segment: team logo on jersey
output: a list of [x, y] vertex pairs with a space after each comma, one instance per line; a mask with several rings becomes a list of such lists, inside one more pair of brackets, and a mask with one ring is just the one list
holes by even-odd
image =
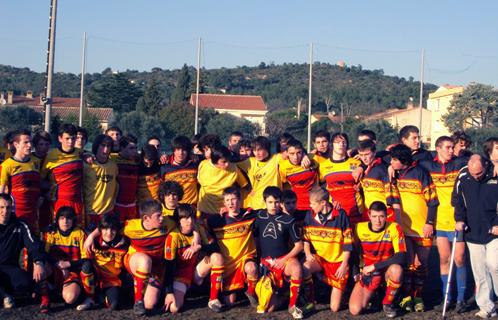
[[271, 223], [268, 223], [264, 230], [263, 235], [264, 239], [266, 237], [272, 237], [273, 239], [277, 239], [277, 234], [275, 226], [273, 222], [269, 222]]

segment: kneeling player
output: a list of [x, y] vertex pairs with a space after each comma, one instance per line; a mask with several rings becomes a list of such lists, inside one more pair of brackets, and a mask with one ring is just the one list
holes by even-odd
[[[178, 226], [167, 236], [165, 246], [165, 258], [166, 262], [165, 275], [165, 293], [166, 293], [164, 309], [166, 312], [177, 313], [183, 306], [186, 292], [192, 283], [194, 276], [195, 267], [198, 260], [198, 254], [197, 245], [194, 244], [195, 238], [194, 232], [196, 211], [190, 204], [179, 204], [174, 211], [173, 218]], [[192, 255], [185, 255], [186, 250], [194, 246], [196, 247]], [[202, 238], [202, 245], [208, 246], [208, 238]]]
[[[294, 222], [294, 218], [289, 215], [282, 213], [280, 205], [281, 199], [281, 191], [278, 187], [270, 186], [263, 191], [263, 197], [266, 205], [266, 209], [259, 211], [256, 218], [254, 232], [256, 238], [259, 243], [261, 262], [263, 273], [271, 274], [273, 281], [273, 287], [280, 288], [283, 286], [285, 278], [290, 278], [290, 298], [288, 307], [288, 311], [294, 319], [303, 319], [303, 312], [296, 305], [298, 295], [302, 280], [302, 267], [297, 258], [298, 254], [302, 251], [303, 246], [298, 228]], [[279, 303], [273, 304], [270, 300], [270, 305], [267, 310], [273, 310]], [[293, 244], [292, 248], [289, 252], [289, 243]], [[260, 309], [260, 305], [257, 312], [264, 312], [265, 310]]]
[[258, 278], [258, 268], [255, 261], [257, 254], [255, 242], [253, 236], [253, 227], [256, 215], [251, 209], [241, 209], [241, 204], [242, 200], [240, 190], [236, 185], [223, 190], [224, 213], [221, 215], [212, 215], [208, 217], [207, 222], [208, 230], [215, 240], [224, 259], [223, 291], [229, 293], [226, 304], [230, 305], [234, 303], [236, 296], [234, 291], [244, 289], [246, 282], [248, 287], [245, 293], [253, 307], [257, 305], [257, 300], [255, 292], [255, 288]]
[[305, 216], [303, 231], [305, 259], [304, 266], [305, 275], [304, 279], [306, 298], [310, 304], [314, 302], [312, 276], [313, 273], [321, 273], [325, 283], [332, 287], [330, 299], [330, 308], [334, 313], [339, 310], [343, 293], [347, 283], [348, 277], [348, 264], [352, 249], [352, 238], [349, 220], [344, 210], [333, 208], [331, 203], [328, 201], [329, 197], [327, 190], [317, 187], [310, 191], [310, 206], [312, 210]]
[[393, 301], [398, 290], [401, 285], [401, 281], [406, 252], [406, 247], [403, 233], [401, 228], [396, 222], [386, 222], [387, 216], [387, 209], [384, 203], [375, 200], [370, 206], [368, 215], [370, 221], [357, 224], [355, 228], [355, 244], [360, 248], [364, 266], [361, 273], [354, 279], [358, 279], [352, 292], [349, 303], [349, 309], [352, 315], [356, 315], [366, 308], [374, 292], [381, 284], [384, 276], [387, 285], [385, 296], [382, 302], [384, 311], [386, 317], [392, 318], [396, 316], [396, 311], [392, 306]]

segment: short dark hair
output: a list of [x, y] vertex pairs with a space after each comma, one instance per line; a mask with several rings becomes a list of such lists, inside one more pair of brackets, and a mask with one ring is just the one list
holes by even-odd
[[13, 199], [11, 195], [7, 193], [0, 193], [0, 199], [2, 199], [6, 201], [11, 203], [11, 206], [14, 202]]
[[198, 145], [199, 145], [201, 136], [201, 134], [196, 134], [192, 137], [191, 142], [193, 146]]
[[284, 202], [290, 200], [297, 200], [297, 196], [295, 192], [289, 189], [286, 189], [282, 191], [281, 198], [282, 202]]
[[189, 138], [185, 136], [181, 135], [177, 136], [172, 140], [172, 150], [179, 149], [186, 150], [184, 151], [190, 152], [192, 149], [192, 144]]
[[97, 153], [98, 149], [100, 145], [104, 144], [107, 146], [112, 148], [113, 144], [113, 141], [111, 137], [105, 134], [100, 134], [95, 137], [95, 138], [92, 145], [92, 152], [95, 156]]
[[122, 130], [117, 126], [113, 126], [109, 127], [109, 128], [105, 130], [105, 132], [106, 136], [109, 132], [114, 131], [118, 132], [121, 136], [122, 134]]
[[398, 144], [391, 149], [391, 157], [398, 160], [404, 165], [411, 165], [413, 161], [412, 152], [410, 148], [403, 144]]
[[376, 145], [372, 140], [368, 139], [369, 140], [359, 141], [358, 144], [358, 151], [361, 151], [370, 150], [373, 152], [377, 151], [376, 150]]
[[452, 138], [454, 143], [456, 144], [461, 140], [465, 142], [465, 144], [467, 147], [471, 145], [472, 144], [472, 140], [470, 136], [463, 131], [457, 131], [453, 133], [451, 137]]
[[240, 189], [237, 185], [233, 185], [233, 186], [225, 188], [223, 191], [222, 196], [224, 197], [227, 195], [235, 195], [240, 201], [242, 198]]
[[441, 136], [436, 140], [435, 145], [437, 147], [441, 147], [444, 142], [449, 142], [453, 143], [453, 139], [451, 137], [447, 136]]
[[131, 143], [137, 144], [138, 142], [138, 140], [134, 135], [128, 134], [120, 138], [119, 142], [120, 146], [121, 149], [125, 148]]
[[278, 153], [279, 152], [286, 151], [286, 148], [283, 147], [283, 145], [287, 145], [288, 141], [295, 138], [290, 134], [291, 133], [285, 132], [278, 137], [278, 142], [276, 148]]
[[271, 196], [272, 197], [278, 200], [281, 200], [282, 196], [282, 192], [281, 189], [275, 186], [268, 186], [270, 187], [266, 187], [263, 192], [263, 197], [266, 202], [266, 199]]
[[188, 204], [179, 204], [174, 210], [173, 215], [173, 219], [177, 224], [178, 228], [180, 228], [179, 222], [180, 223], [181, 218], [187, 218], [191, 217], [191, 218], [195, 219], [196, 215], [196, 212], [192, 205]]
[[330, 141], [330, 133], [328, 131], [324, 130], [320, 130], [315, 133], [313, 141], [314, 140], [315, 142], [316, 138], [321, 137], [326, 138], [327, 141]]
[[490, 157], [495, 144], [498, 144], [498, 137], [490, 137], [484, 142], [483, 146], [483, 150], [485, 154], [488, 158]]
[[346, 142], [346, 146], [348, 149], [349, 145], [349, 139], [347, 134], [342, 132], [335, 132], [331, 137], [330, 141], [333, 143], [335, 139], [339, 137], [345, 140]]
[[406, 139], [411, 135], [409, 134], [413, 133], [419, 134], [420, 131], [419, 130], [416, 126], [411, 125], [407, 125], [407, 126], [402, 127], [399, 132], [399, 136], [400, 142], [402, 139]]
[[88, 133], [86, 129], [82, 127], [78, 126], [76, 128], [76, 134], [81, 133], [84, 139], [87, 140], [88, 140]]
[[242, 132], [238, 131], [233, 131], [230, 133], [230, 137], [235, 136], [237, 136], [243, 138], [244, 136]]
[[299, 140], [292, 138], [294, 139], [290, 139], [287, 143], [287, 148], [291, 147], [298, 148], [302, 150], [304, 150], [304, 148], [302, 144]]
[[154, 146], [147, 144], [143, 146], [141, 152], [141, 156], [142, 160], [144, 159], [148, 159], [155, 162], [156, 161], [159, 159], [159, 155], [157, 150]]
[[387, 208], [385, 204], [383, 202], [379, 201], [375, 201], [370, 205], [369, 210], [372, 211], [383, 211], [386, 215], [387, 213]]
[[62, 137], [64, 133], [66, 133], [72, 136], [76, 136], [77, 132], [76, 126], [72, 125], [74, 124], [64, 123], [59, 127], [58, 134], [59, 137]]
[[250, 140], [248, 139], [241, 139], [237, 145], [237, 149], [240, 150], [240, 148], [245, 147], [247, 147], [252, 149], [252, 144]]
[[41, 140], [47, 141], [50, 145], [52, 142], [51, 136], [48, 132], [44, 131], [37, 131], [33, 137], [33, 144], [36, 148], [36, 146]]
[[160, 140], [159, 136], [155, 135], [151, 135], [153, 136], [149, 136], [147, 139], [146, 144], [150, 144], [148, 143], [152, 140], [159, 140], [157, 141], [161, 142], [161, 138]]
[[368, 129], [364, 129], [360, 131], [357, 136], [368, 136], [369, 139], [373, 141], [376, 141], [376, 135], [374, 131]]
[[271, 143], [269, 139], [263, 136], [258, 136], [252, 140], [252, 146], [253, 150], [257, 148], [258, 147], [263, 149], [267, 151], [270, 157], [271, 153]]
[[145, 216], [151, 216], [153, 213], [158, 212], [162, 212], [162, 205], [156, 200], [147, 200], [143, 202], [142, 202], [139, 207], [140, 217], [142, 218]]
[[176, 181], [168, 180], [163, 182], [162, 182], [159, 187], [158, 194], [160, 201], [164, 201], [164, 198], [168, 195], [172, 194], [176, 194], [178, 197], [178, 201], [182, 200], [184, 193], [183, 187]]
[[5, 144], [11, 144], [12, 142], [12, 138], [16, 131], [14, 130], [12, 131], [8, 131], [3, 138], [4, 145]]
[[229, 149], [226, 147], [222, 145], [215, 145], [211, 147], [211, 161], [213, 164], [217, 164], [220, 159], [225, 159], [230, 162], [231, 157], [231, 153]]
[[67, 206], [62, 206], [64, 207], [60, 207], [57, 212], [56, 215], [55, 223], [58, 224], [58, 222], [61, 217], [65, 217], [72, 220], [73, 224], [73, 227], [75, 227], [76, 221], [76, 213], [74, 209], [74, 208]]
[[110, 229], [118, 231], [121, 229], [121, 224], [118, 217], [116, 213], [105, 213], [101, 219], [100, 219], [98, 227], [99, 230], [106, 229]]
[[207, 147], [211, 149], [216, 146], [222, 145], [221, 141], [219, 136], [214, 134], [206, 134], [202, 136], [201, 136], [199, 140], [199, 147], [201, 150]]

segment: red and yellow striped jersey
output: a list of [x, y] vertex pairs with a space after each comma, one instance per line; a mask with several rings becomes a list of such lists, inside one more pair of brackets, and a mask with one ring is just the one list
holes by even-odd
[[370, 226], [370, 222], [360, 222], [355, 226], [354, 237], [357, 244], [361, 246], [363, 260], [365, 266], [375, 264], [386, 260], [393, 256], [395, 253], [402, 252], [406, 252], [406, 246], [403, 232], [402, 231], [401, 226], [394, 222], [387, 222], [385, 227], [379, 231], [373, 231]]
[[42, 179], [49, 177], [52, 185], [51, 192], [51, 200], [55, 201], [59, 199], [74, 202], [82, 203], [82, 190], [83, 162], [80, 157], [81, 153], [81, 150], [75, 149], [71, 152], [64, 152], [58, 148], [54, 148], [49, 151], [42, 167], [41, 174]]
[[99, 274], [104, 274], [104, 278], [106, 279], [110, 277], [117, 277], [120, 275], [123, 265], [123, 259], [128, 251], [129, 242], [126, 237], [121, 237], [121, 240], [115, 244], [111, 246], [111, 245], [103, 241], [101, 237], [98, 237], [94, 242], [93, 258], [95, 265], [99, 270]]
[[[175, 226], [169, 223], [160, 228], [151, 230], [145, 230], [142, 224], [142, 219], [132, 219], [126, 221], [124, 227], [123, 234], [130, 239], [130, 245], [128, 251], [128, 253], [142, 252], [148, 255], [152, 258], [158, 259], [162, 259], [164, 255], [164, 247], [166, 238], [169, 230], [170, 230]], [[165, 221], [170, 219], [164, 219]]]
[[184, 165], [178, 165], [174, 164], [173, 156], [170, 159], [170, 164], [166, 164], [161, 167], [161, 176], [164, 182], [168, 180], [178, 182], [182, 186], [184, 193], [183, 197], [180, 203], [197, 204], [199, 195], [198, 188], [198, 183], [197, 179], [198, 171], [198, 164], [191, 160], [187, 161]]
[[367, 167], [361, 180], [361, 184], [363, 192], [365, 205], [365, 209], [368, 209], [373, 202], [378, 201], [382, 202], [387, 206], [394, 204], [400, 203], [399, 196], [396, 186], [391, 183], [389, 177], [387, 167], [383, 162], [381, 158], [377, 158], [371, 165]]
[[139, 168], [138, 175], [138, 184], [137, 199], [138, 203], [148, 200], [159, 200], [158, 192], [161, 183], [160, 170], [159, 165], [155, 164], [151, 167], [147, 167], [141, 164]]
[[309, 197], [309, 192], [318, 182], [317, 164], [313, 161], [312, 167], [306, 169], [299, 165], [293, 165], [288, 159], [280, 162], [279, 167], [281, 180], [284, 183], [288, 182], [292, 190], [296, 193], [297, 199], [297, 210], [310, 210]]
[[118, 169], [118, 173], [117, 180], [119, 187], [118, 193], [116, 199], [116, 203], [127, 205], [128, 204], [132, 204], [137, 202], [138, 182], [138, 177], [139, 163], [135, 161], [126, 159], [118, 155], [113, 157], [111, 153], [111, 158], [117, 165]]
[[86, 253], [83, 246], [86, 236], [83, 230], [77, 227], [71, 231], [69, 235], [65, 236], [57, 229], [54, 231], [50, 231], [43, 233], [43, 239], [45, 250], [54, 261], [76, 261], [87, 258]]
[[324, 222], [320, 221], [319, 215], [309, 210], [304, 220], [303, 233], [303, 240], [310, 243], [313, 254], [314, 253], [331, 263], [342, 262], [343, 260], [343, 251], [352, 251], [352, 231], [349, 222], [349, 220], [344, 210], [339, 210], [333, 209], [326, 217]]

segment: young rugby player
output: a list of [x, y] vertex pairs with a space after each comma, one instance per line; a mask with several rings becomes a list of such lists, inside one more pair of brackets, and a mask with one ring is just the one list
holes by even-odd
[[174, 212], [177, 207], [179, 203], [182, 199], [184, 194], [184, 191], [182, 187], [178, 182], [174, 181], [165, 181], [161, 183], [158, 193], [159, 197], [162, 204], [162, 210], [163, 216], [172, 218], [174, 216]]
[[157, 150], [154, 146], [150, 145], [144, 145], [142, 149], [141, 156], [141, 162], [139, 167], [138, 178], [138, 183], [137, 200], [139, 204], [147, 200], [158, 200], [158, 191], [161, 181], [159, 159], [159, 155]]

